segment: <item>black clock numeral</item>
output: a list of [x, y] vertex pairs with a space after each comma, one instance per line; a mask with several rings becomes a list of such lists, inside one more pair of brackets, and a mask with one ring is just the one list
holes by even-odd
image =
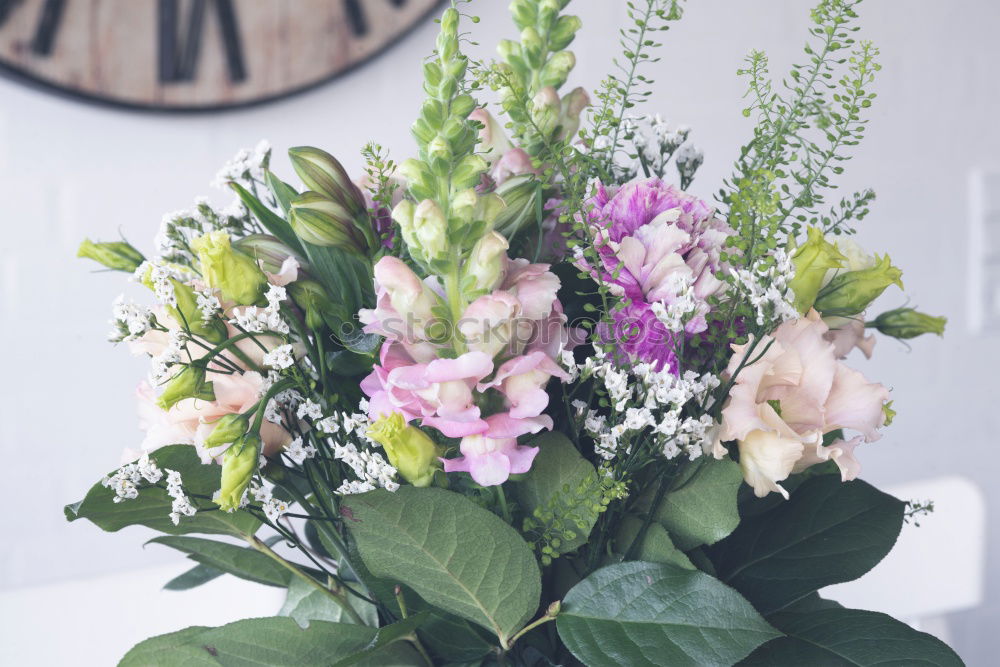
[[164, 83], [190, 82], [195, 79], [204, 31], [205, 16], [209, 3], [213, 5], [217, 13], [230, 82], [237, 83], [245, 81], [247, 74], [237, 19], [232, 0], [192, 0], [187, 16], [185, 29], [181, 32], [181, 0], [159, 0], [158, 9], [159, 43], [159, 80]]
[[[357, 37], [361, 37], [368, 33], [369, 26], [362, 5], [361, 0], [343, 0], [345, 15], [353, 33]], [[398, 8], [404, 6], [407, 0], [388, 0], [391, 5]]]
[[[65, 0], [46, 0], [40, 12], [35, 32], [29, 47], [32, 53], [38, 56], [48, 56], [52, 54], [57, 33], [60, 26], [65, 6]], [[0, 28], [5, 24], [22, 0], [0, 0]]]

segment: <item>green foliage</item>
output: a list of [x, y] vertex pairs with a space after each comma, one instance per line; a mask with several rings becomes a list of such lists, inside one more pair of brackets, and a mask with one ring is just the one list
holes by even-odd
[[682, 17], [682, 0], [627, 0], [626, 9], [631, 24], [620, 31], [621, 58], [615, 58], [613, 64], [616, 71], [604, 80], [596, 94], [597, 104], [593, 109], [590, 129], [581, 133], [584, 140], [592, 149], [592, 176], [602, 177], [605, 182], [613, 182], [615, 171], [614, 163], [619, 152], [623, 136], [623, 122], [632, 109], [650, 95], [654, 81], [642, 72], [643, 66], [659, 62], [660, 58], [650, 53], [663, 45], [653, 37], [658, 33], [668, 31], [671, 23]]
[[720, 579], [738, 589], [765, 614], [773, 612], [825, 586], [858, 578], [880, 562], [893, 546], [902, 526], [905, 504], [860, 480], [844, 483], [835, 475], [819, 475], [805, 480], [792, 494], [790, 499], [766, 512], [745, 518], [729, 537], [715, 546], [710, 552]]
[[707, 574], [672, 565], [637, 562], [629, 562], [602, 568], [576, 585], [565, 598], [557, 623], [559, 636], [576, 657], [586, 664], [595, 667], [618, 665], [642, 666], [663, 665], [732, 665], [762, 644], [780, 635], [739, 594]]
[[686, 479], [681, 479], [675, 488], [667, 493], [654, 517], [669, 533], [674, 543], [681, 549], [686, 551], [701, 545], [713, 544], [729, 535], [739, 524], [737, 493], [743, 481], [739, 465], [728, 459], [718, 460], [707, 460], [693, 470]]
[[254, 664], [278, 667], [320, 664], [386, 666], [419, 664], [419, 657], [409, 645], [396, 643], [400, 638], [394, 637], [389, 641], [379, 639], [388, 628], [377, 629], [356, 625], [315, 621], [306, 629], [301, 629], [292, 618], [274, 617], [249, 619], [214, 628], [197, 626], [148, 639], [135, 646], [121, 659], [120, 667], [156, 667], [238, 665]]
[[739, 664], [743, 667], [798, 667], [802, 665], [839, 665], [859, 667], [871, 667], [889, 665], [933, 665], [937, 667], [961, 667], [964, 663], [949, 647], [935, 637], [917, 630], [882, 613], [840, 608], [817, 608], [803, 612], [774, 614], [767, 620], [787, 635], [764, 644]]
[[525, 515], [522, 527], [523, 533], [531, 538], [539, 551], [543, 565], [548, 565], [552, 559], [574, 550], [586, 542], [598, 517], [606, 508], [611, 499], [594, 466], [581, 456], [574, 445], [561, 433], [549, 432], [533, 440], [531, 444], [540, 448], [530, 471], [515, 487], [516, 497]]
[[221, 466], [201, 463], [194, 447], [187, 445], [171, 445], [157, 450], [151, 457], [160, 468], [175, 470], [181, 473], [185, 491], [198, 508], [197, 514], [185, 518], [176, 525], [170, 520], [173, 499], [168, 495], [164, 484], [141, 486], [137, 498], [116, 503], [114, 491], [98, 483], [91, 488], [83, 500], [65, 507], [65, 516], [70, 522], [84, 517], [106, 531], [115, 532], [127, 526], [141, 525], [172, 535], [193, 533], [226, 534], [242, 537], [253, 535], [260, 525], [260, 521], [249, 513], [241, 510], [230, 513], [219, 511], [216, 505], [207, 500], [219, 489]]
[[[849, 159], [847, 150], [860, 144], [867, 121], [861, 117], [876, 96], [868, 89], [880, 67], [876, 61], [878, 50], [869, 42], [855, 40], [858, 0], [823, 0], [812, 10], [812, 41], [806, 44], [807, 63], [793, 65], [783, 92], [776, 91], [769, 76], [767, 55], [757, 50], [750, 54], [739, 73], [747, 78], [749, 104], [742, 113], [757, 116], [753, 139], [741, 151], [733, 176], [719, 195], [729, 212], [730, 222], [744, 238], [749, 224], [750, 235], [770, 239], [779, 235], [796, 236], [803, 223], [822, 225], [824, 231], [843, 232], [846, 220], [862, 218], [873, 196], [868, 192], [856, 194], [853, 201], [842, 201], [840, 211], [821, 212], [826, 190], [835, 187], [830, 178], [843, 172], [842, 163]], [[764, 209], [757, 209], [760, 187], [747, 185], [764, 184], [775, 193]], [[757, 257], [752, 255], [745, 260], [750, 263]]]
[[403, 486], [395, 493], [379, 490], [351, 497], [343, 506], [352, 518], [346, 524], [356, 541], [364, 563], [374, 576], [407, 585], [430, 604], [479, 624], [493, 632], [503, 645], [520, 629], [538, 606], [541, 586], [538, 566], [529, 546], [516, 531], [496, 516], [461, 495], [440, 489]]
[[162, 544], [186, 553], [193, 560], [199, 563], [250, 581], [276, 587], [286, 587], [290, 585], [291, 571], [259, 551], [228, 543], [198, 537], [176, 536], [162, 536], [148, 540], [147, 544]]
[[[675, 546], [668, 532], [659, 523], [650, 523], [646, 528], [645, 532], [634, 553], [636, 560], [655, 563], [671, 564], [688, 569], [696, 569], [687, 555]], [[614, 550], [617, 558], [621, 558], [625, 556], [642, 529], [643, 521], [636, 518], [627, 516], [621, 520], [619, 529], [614, 541]]]

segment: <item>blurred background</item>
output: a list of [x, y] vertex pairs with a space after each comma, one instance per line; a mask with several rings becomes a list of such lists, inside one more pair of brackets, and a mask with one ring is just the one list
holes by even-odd
[[[93, 614], [67, 633], [84, 630], [95, 644], [110, 641], [117, 630], [100, 624], [103, 609], [145, 614], [172, 594], [139, 575], [117, 593], [93, 597], [79, 582], [146, 571], [181, 572], [180, 556], [160, 547], [140, 548], [148, 535], [138, 528], [105, 535], [88, 522], [66, 524], [61, 506], [81, 498], [102, 473], [117, 467], [121, 450], [139, 442], [133, 392], [148, 364], [105, 342], [111, 302], [124, 288], [121, 274], [93, 273], [94, 264], [73, 258], [82, 237], [113, 241], [120, 233], [148, 254], [162, 214], [191, 206], [198, 194], [224, 206], [232, 197], [208, 186], [216, 171], [239, 149], [267, 138], [275, 148], [272, 164], [279, 175], [292, 173], [283, 149], [305, 144], [323, 147], [360, 176], [360, 147], [375, 138], [399, 161], [413, 151], [407, 128], [421, 100], [420, 60], [432, 49], [436, 26], [420, 12], [380, 55], [330, 82], [295, 96], [248, 108], [187, 114], [126, 110], [52, 94], [12, 77], [0, 78], [0, 338], [4, 380], [0, 394], [0, 453], [3, 463], [0, 569], [0, 663], [18, 625], [14, 621], [35, 609], [58, 637], [52, 609], [66, 607]], [[917, 338], [910, 348], [883, 337], [871, 361], [852, 356], [851, 364], [892, 389], [898, 417], [883, 439], [859, 450], [866, 480], [914, 493], [943, 488], [939, 501], [941, 515], [924, 519], [926, 535], [901, 544], [911, 551], [905, 585], [870, 589], [871, 604], [887, 610], [907, 596], [906, 588], [936, 585], [949, 640], [970, 665], [994, 664], [995, 629], [1000, 626], [1000, 567], [982, 567], [998, 550], [1000, 411], [994, 373], [1000, 371], [1000, 78], [1000, 5], [992, 0], [872, 0], [861, 5], [862, 33], [882, 48], [868, 137], [842, 179], [842, 195], [871, 186], [879, 197], [856, 238], [871, 251], [886, 252], [904, 271], [905, 292], [887, 290], [876, 312], [905, 304], [949, 317], [946, 339]], [[645, 110], [693, 127], [692, 138], [707, 156], [691, 190], [710, 200], [753, 127], [742, 115], [744, 83], [735, 73], [751, 48], [767, 50], [776, 80], [803, 56], [811, 3], [801, 0], [697, 0], [663, 40], [662, 59], [646, 72], [657, 81]], [[595, 89], [617, 53], [617, 31], [626, 21], [624, 0], [574, 0], [572, 7], [585, 24], [573, 46], [579, 62], [569, 84]], [[472, 54], [489, 58], [496, 41], [515, 32], [501, 0], [476, 0], [466, 10], [483, 18], [470, 34]], [[268, 52], [250, 42], [242, 44], [251, 65]], [[0, 39], [17, 24], [36, 26], [14, 13], [8, 26], [0, 22]], [[392, 0], [360, 0], [377, 13]], [[207, 39], [204, 57], [220, 48]], [[960, 589], [954, 605], [941, 600]], [[32, 664], [30, 653], [14, 664]]]

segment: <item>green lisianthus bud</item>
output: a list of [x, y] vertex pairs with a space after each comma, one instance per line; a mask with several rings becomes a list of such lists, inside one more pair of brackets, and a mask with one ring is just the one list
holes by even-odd
[[288, 257], [295, 257], [300, 266], [304, 265], [304, 261], [293, 253], [289, 248], [275, 237], [267, 234], [252, 234], [232, 242], [233, 247], [257, 260], [264, 270], [270, 273], [278, 273], [281, 269], [283, 264]]
[[344, 323], [351, 321], [351, 314], [342, 306], [331, 301], [323, 287], [318, 283], [312, 280], [300, 280], [288, 285], [288, 289], [294, 301], [305, 313], [306, 324], [311, 330], [318, 331], [325, 325], [336, 333], [342, 333], [341, 329]]
[[336, 247], [354, 252], [363, 253], [366, 249], [366, 243], [355, 227], [353, 214], [339, 203], [317, 192], [306, 192], [295, 198], [291, 203], [289, 214], [289, 224], [298, 237], [311, 244], [326, 247]]
[[176, 306], [167, 306], [167, 310], [176, 322], [193, 334], [213, 343], [219, 344], [228, 337], [227, 325], [221, 319], [215, 318], [206, 323], [203, 318], [203, 314], [197, 303], [197, 296], [191, 287], [175, 279], [170, 279], [173, 289], [176, 302]]
[[876, 264], [868, 269], [840, 273], [821, 289], [815, 302], [814, 307], [825, 316], [849, 316], [861, 313], [893, 283], [903, 289], [901, 278], [903, 272], [892, 264], [887, 254], [880, 258], [876, 257]]
[[474, 279], [474, 289], [490, 291], [496, 287], [503, 278], [505, 253], [509, 246], [506, 237], [496, 231], [490, 231], [478, 241], [472, 250], [469, 259], [464, 265], [465, 275]]
[[525, 226], [536, 222], [538, 202], [542, 195], [542, 191], [537, 180], [532, 175], [521, 175], [509, 179], [499, 186], [495, 191], [496, 196], [502, 201], [503, 206], [497, 213], [493, 221], [494, 229], [508, 238], [512, 238], [514, 234]]
[[260, 437], [253, 433], [248, 433], [237, 440], [226, 450], [223, 459], [219, 493], [217, 497], [217, 503], [220, 509], [228, 512], [232, 512], [239, 508], [244, 494], [257, 468], [262, 444]]
[[866, 323], [866, 327], [875, 328], [886, 335], [900, 339], [910, 339], [928, 333], [932, 333], [943, 336], [947, 320], [944, 316], [934, 316], [920, 312], [912, 308], [898, 308], [881, 314], [873, 321]]
[[794, 293], [793, 305], [801, 313], [806, 313], [814, 304], [823, 284], [824, 279], [830, 269], [841, 268], [847, 259], [835, 245], [826, 240], [821, 230], [817, 227], [810, 227], [808, 231], [807, 241], [792, 252], [792, 260], [795, 270], [794, 276], [788, 285]]
[[395, 467], [402, 477], [415, 486], [420, 487], [429, 486], [433, 480], [434, 474], [440, 467], [439, 457], [444, 453], [444, 449], [436, 444], [419, 428], [407, 425], [399, 412], [393, 413], [374, 422], [367, 433], [368, 437], [382, 445], [391, 464]]
[[166, 383], [163, 390], [157, 400], [157, 405], [164, 410], [168, 410], [181, 400], [192, 398], [211, 400], [215, 399], [212, 383], [205, 380], [206, 373], [203, 367], [196, 365], [186, 365]]
[[559, 51], [551, 56], [549, 60], [544, 66], [540, 75], [540, 83], [544, 86], [550, 86], [557, 89], [565, 83], [572, 69], [575, 67], [576, 61], [575, 55], [570, 51]]
[[205, 438], [203, 444], [206, 449], [212, 449], [236, 442], [246, 433], [250, 423], [249, 418], [239, 413], [232, 413], [224, 415], [214, 422], [214, 427], [210, 434]]
[[202, 276], [209, 286], [220, 290], [225, 299], [232, 301], [239, 305], [251, 305], [261, 302], [268, 282], [266, 276], [253, 258], [234, 249], [231, 245], [229, 236], [225, 231], [217, 230], [205, 234], [191, 241], [191, 247], [197, 253], [201, 268]]
[[112, 270], [134, 272], [145, 259], [139, 251], [125, 241], [115, 242], [95, 242], [85, 239], [78, 248], [77, 257], [88, 258], [93, 260]]
[[364, 211], [366, 207], [363, 194], [351, 180], [341, 163], [329, 153], [315, 147], [296, 147], [289, 149], [288, 153], [293, 167], [307, 188], [337, 202], [353, 216]]

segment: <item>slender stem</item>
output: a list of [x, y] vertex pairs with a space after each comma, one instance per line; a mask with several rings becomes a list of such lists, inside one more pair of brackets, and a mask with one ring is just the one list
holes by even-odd
[[503, 648], [504, 654], [509, 650], [519, 638], [528, 632], [550, 621], [555, 620], [561, 609], [561, 602], [557, 600], [549, 605], [544, 615], [527, 625], [509, 639]]
[[512, 523], [512, 517], [507, 502], [504, 490], [503, 491], [502, 485], [497, 485], [496, 488], [498, 501], [500, 505], [504, 520], [509, 524]]
[[255, 536], [251, 536], [246, 539], [252, 547], [271, 558], [300, 578], [327, 595], [341, 607], [356, 624], [366, 625], [364, 620], [343, 594], [325, 586], [312, 577], [302, 571], [292, 563], [283, 558]]

